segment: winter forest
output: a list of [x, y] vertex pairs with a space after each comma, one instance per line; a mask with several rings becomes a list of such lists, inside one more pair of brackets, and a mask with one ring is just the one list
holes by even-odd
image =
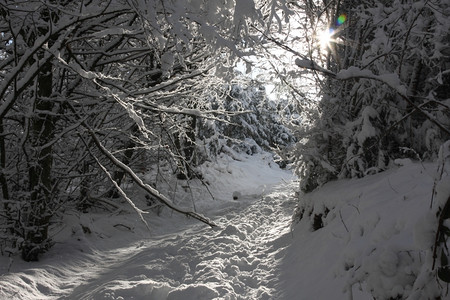
[[449, 299], [450, 267], [450, 4], [448, 0], [67, 0], [0, 0], [0, 299], [424, 299]]

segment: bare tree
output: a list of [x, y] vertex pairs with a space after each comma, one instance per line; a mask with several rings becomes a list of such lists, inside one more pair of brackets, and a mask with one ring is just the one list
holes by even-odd
[[128, 176], [156, 200], [179, 212], [213, 226], [212, 222], [197, 213], [175, 207], [168, 198], [136, 175], [136, 158], [147, 157], [149, 165], [163, 160], [172, 161], [179, 168], [177, 172], [191, 176], [195, 122], [196, 118], [215, 118], [224, 111], [207, 110], [207, 93], [223, 83], [236, 58], [245, 54], [242, 35], [248, 33], [248, 21], [256, 21], [259, 16], [252, 1], [210, 1], [206, 3], [153, 0], [76, 1], [49, 0], [45, 1], [0, 1], [0, 31], [1, 35], [0, 58], [0, 154], [2, 197], [2, 228], [9, 231], [10, 244], [20, 250], [25, 260], [34, 260], [52, 244], [48, 234], [50, 219], [63, 207], [74, 205], [81, 209], [86, 209], [107, 197], [121, 197], [129, 202], [142, 217], [142, 210], [136, 207], [120, 186], [124, 176]]

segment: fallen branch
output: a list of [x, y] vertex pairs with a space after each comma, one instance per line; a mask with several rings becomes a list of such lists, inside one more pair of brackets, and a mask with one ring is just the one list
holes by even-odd
[[[124, 198], [129, 203], [139, 216], [142, 222], [146, 225], [147, 229], [151, 230], [150, 229], [150, 228], [143, 216], [143, 214], [148, 212], [146, 212], [138, 208], [122, 189], [119, 185], [113, 178], [109, 171], [104, 167], [98, 159], [92, 152], [88, 147], [87, 149], [98, 165], [107, 176], [110, 181], [112, 182], [115, 187]], [[88, 146], [86, 143], [86, 147]]]
[[142, 181], [130, 168], [119, 160], [109, 151], [103, 146], [92, 128], [85, 122], [83, 122], [83, 126], [87, 129], [95, 144], [105, 157], [107, 157], [112, 163], [118, 167], [127, 174], [128, 174], [133, 181], [140, 187], [153, 197], [171, 209], [177, 212], [193, 218], [198, 220], [212, 227], [216, 227], [217, 225], [202, 215], [195, 212], [190, 211], [186, 211], [175, 206], [171, 202], [167, 197], [162, 194], [157, 190]]

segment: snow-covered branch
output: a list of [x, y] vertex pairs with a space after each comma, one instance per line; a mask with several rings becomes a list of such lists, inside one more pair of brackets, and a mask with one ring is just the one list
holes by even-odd
[[334, 78], [335, 76], [336, 78], [336, 74], [320, 66], [315, 62], [309, 59], [303, 59], [297, 58], [295, 61], [295, 63], [298, 67], [303, 68], [310, 70], [316, 71]]
[[145, 183], [137, 176], [133, 170], [115, 157], [112, 153], [105, 148], [101, 143], [93, 129], [84, 122], [83, 124], [88, 131], [94, 142], [103, 155], [111, 161], [115, 165], [128, 174], [135, 183], [144, 190], [163, 204], [173, 210], [177, 212], [193, 218], [198, 220], [212, 227], [218, 226], [213, 222], [207, 218], [195, 212], [190, 211], [186, 211], [182, 209], [177, 207], [165, 196], [155, 189], [149, 185]]
[[450, 136], [450, 129], [446, 127], [437, 121], [435, 117], [429, 114], [418, 105], [411, 100], [407, 93], [406, 87], [402, 84], [398, 75], [394, 73], [390, 74], [377, 75], [373, 74], [369, 69], [362, 70], [356, 67], [351, 67], [345, 70], [341, 70], [336, 76], [336, 79], [341, 80], [358, 79], [362, 78], [374, 80], [378, 81], [388, 86], [393, 90], [404, 100], [416, 110], [420, 112], [424, 116], [438, 127], [444, 132]]

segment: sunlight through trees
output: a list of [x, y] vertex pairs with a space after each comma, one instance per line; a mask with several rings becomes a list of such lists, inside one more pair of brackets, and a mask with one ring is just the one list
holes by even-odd
[[[392, 168], [395, 160], [407, 158], [422, 161], [438, 161], [441, 146], [450, 138], [450, 6], [445, 0], [366, 1], [192, 0], [117, 0], [67, 1], [63, 0], [17, 1], [0, 0], [0, 173], [1, 195], [0, 220], [0, 250], [10, 255], [20, 253], [25, 261], [34, 261], [52, 246], [50, 228], [68, 208], [86, 212], [94, 209], [112, 211], [119, 209], [119, 201], [126, 201], [143, 220], [148, 211], [137, 205], [127, 189], [131, 184], [142, 189], [149, 207], [164, 206], [212, 226], [214, 222], [184, 204], [178, 205], [159, 184], [171, 176], [185, 181], [199, 180], [208, 185], [198, 167], [223, 153], [232, 156], [234, 152], [253, 154], [261, 150], [272, 151], [283, 166], [289, 165], [299, 177], [301, 191], [310, 192], [331, 180], [362, 177]], [[443, 218], [443, 207], [433, 207], [437, 215]]]

